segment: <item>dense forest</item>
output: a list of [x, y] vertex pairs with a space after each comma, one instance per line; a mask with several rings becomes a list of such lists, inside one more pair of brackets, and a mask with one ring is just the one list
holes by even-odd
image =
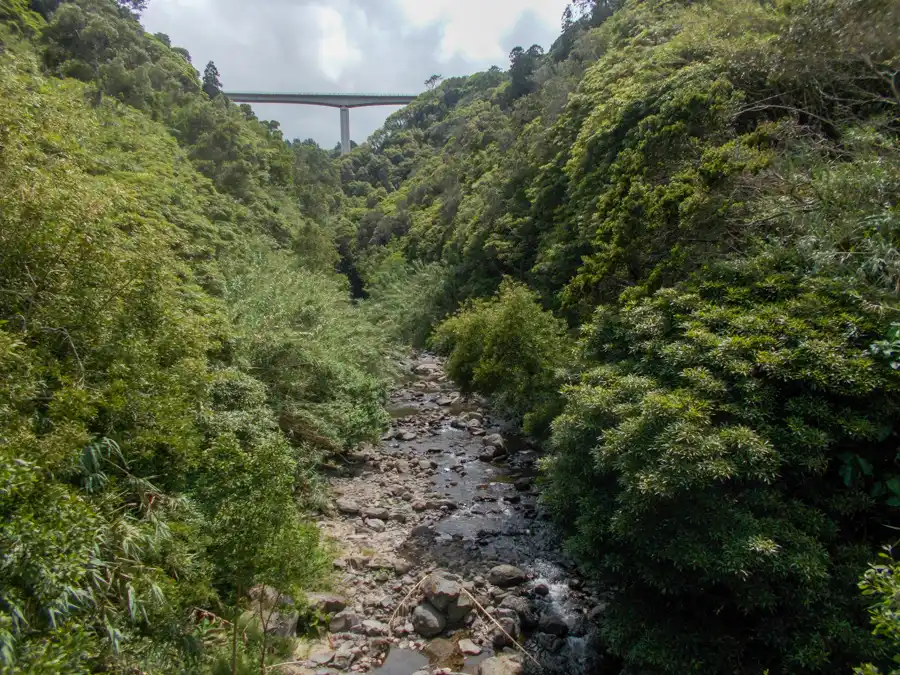
[[545, 449], [542, 494], [582, 569], [607, 591], [602, 642], [623, 673], [900, 673], [900, 566], [891, 552], [900, 522], [900, 4], [893, 0], [576, 0], [552, 46], [512, 49], [509, 66], [437, 83], [345, 157], [284, 135], [225, 97], [213, 63], [198, 73], [188, 52], [141, 28], [142, 0], [0, 0], [0, 673], [259, 673], [259, 646], [221, 631], [208, 617], [238, 618], [248, 590], [262, 583], [301, 595], [328, 581], [329, 551], [311, 518], [324, 501], [321, 462], [378, 437], [385, 427], [390, 354], [406, 345], [436, 349], [463, 390], [483, 394]]

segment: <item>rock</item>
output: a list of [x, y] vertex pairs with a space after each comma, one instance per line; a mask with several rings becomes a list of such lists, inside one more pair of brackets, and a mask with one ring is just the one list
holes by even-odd
[[413, 510], [417, 512], [421, 512], [427, 510], [427, 503], [423, 501], [414, 501], [411, 506], [412, 506]]
[[345, 610], [340, 612], [332, 618], [329, 627], [329, 631], [333, 633], [338, 633], [349, 632], [361, 624], [361, 620], [359, 616], [351, 611]]
[[324, 613], [333, 614], [341, 611], [346, 608], [347, 604], [346, 598], [340, 595], [324, 593], [312, 593], [307, 595], [307, 600], [308, 604], [317, 610]]
[[478, 459], [484, 462], [491, 462], [494, 458], [494, 450], [493, 445], [482, 452], [478, 455]]
[[476, 675], [522, 675], [524, 671], [522, 664], [517, 660], [509, 656], [503, 655], [490, 658], [481, 663], [476, 670]]
[[338, 498], [335, 503], [336, 506], [339, 512], [348, 515], [355, 515], [359, 514], [360, 510], [359, 506], [352, 500], [345, 498]]
[[472, 419], [467, 422], [467, 428], [472, 429], [476, 429], [481, 428], [482, 424], [482, 422], [478, 419]]
[[388, 509], [384, 508], [374, 508], [371, 507], [362, 509], [361, 513], [364, 519], [378, 519], [384, 521], [388, 520], [390, 513]]
[[514, 486], [516, 490], [524, 492], [530, 489], [535, 479], [528, 477], [518, 478], [514, 483]]
[[497, 629], [492, 636], [492, 643], [496, 651], [505, 647], [514, 645], [513, 640], [520, 641], [520, 632], [518, 623], [515, 618], [507, 617], [499, 617], [496, 622], [501, 626], [503, 630]]
[[399, 439], [403, 441], [412, 441], [417, 438], [417, 434], [411, 431], [405, 431], [400, 434]]
[[493, 585], [501, 587], [507, 587], [519, 585], [523, 583], [527, 580], [526, 574], [520, 569], [511, 565], [503, 564], [495, 567], [491, 569], [488, 575], [488, 579]]
[[446, 621], [443, 615], [427, 601], [423, 601], [414, 610], [411, 618], [414, 630], [419, 634], [428, 638], [438, 635], [446, 627]]
[[313, 665], [320, 666], [326, 665], [334, 660], [335, 656], [335, 652], [329, 649], [323, 649], [325, 648], [313, 650], [310, 654], [308, 659]]
[[458, 645], [463, 654], [470, 655], [476, 655], [480, 654], [482, 650], [480, 646], [476, 645], [472, 640], [465, 638], [459, 641]]
[[454, 398], [444, 396], [437, 399], [436, 404], [443, 407], [451, 405], [455, 400]]
[[370, 637], [388, 635], [388, 625], [376, 620], [366, 620], [362, 622], [362, 628], [365, 634]]
[[332, 664], [333, 666], [339, 669], [348, 669], [356, 658], [357, 654], [353, 645], [354, 644], [348, 642], [340, 646], [336, 652]]
[[551, 608], [541, 614], [538, 624], [538, 630], [543, 633], [547, 633], [559, 636], [565, 636], [569, 630], [568, 624], [563, 616], [556, 610]]
[[534, 593], [539, 596], [543, 597], [548, 595], [550, 591], [549, 587], [545, 584], [537, 584], [534, 588]]
[[456, 666], [462, 667], [464, 657], [457, 644], [450, 640], [441, 638], [436, 638], [428, 643], [423, 650], [423, 654], [427, 657], [433, 666], [446, 667], [448, 666], [452, 668]]
[[289, 596], [281, 593], [273, 587], [264, 585], [257, 585], [250, 589], [248, 596], [253, 602], [254, 610], [265, 609], [271, 609], [277, 606], [285, 606], [290, 607], [294, 605], [293, 599]]
[[461, 593], [457, 599], [449, 604], [446, 611], [448, 625], [455, 626], [463, 624], [471, 613], [475, 608], [474, 602], [467, 594]]
[[494, 434], [485, 435], [482, 439], [482, 443], [486, 446], [491, 445], [500, 448], [504, 448], [504, 441], [501, 435], [496, 433]]
[[523, 626], [527, 629], [535, 627], [538, 623], [538, 619], [537, 615], [526, 599], [518, 596], [510, 595], [504, 598], [500, 604], [500, 608], [505, 608], [514, 610], [517, 614]]
[[401, 575], [407, 574], [413, 567], [413, 564], [403, 559], [398, 558], [393, 561], [393, 568], [396, 574]]
[[568, 580], [568, 587], [573, 590], [580, 590], [583, 586], [583, 581], [577, 577], [573, 577]]
[[384, 532], [386, 528], [385, 522], [379, 519], [375, 518], [371, 518], [364, 521], [365, 525], [371, 529], [376, 532]]
[[278, 611], [274, 612], [265, 612], [264, 616], [267, 620], [266, 631], [268, 634], [275, 635], [286, 638], [296, 636], [299, 617], [298, 612], [286, 611]]
[[433, 531], [432, 528], [426, 525], [419, 525], [411, 529], [410, 535], [414, 537], [426, 537], [432, 535]]
[[423, 584], [423, 590], [426, 597], [433, 606], [440, 612], [445, 612], [450, 604], [455, 602], [459, 597], [462, 591], [461, 586], [456, 581], [446, 577], [438, 571], [430, 575]]
[[389, 520], [397, 522], [404, 523], [407, 521], [407, 517], [405, 513], [398, 511], [391, 511], [388, 516]]

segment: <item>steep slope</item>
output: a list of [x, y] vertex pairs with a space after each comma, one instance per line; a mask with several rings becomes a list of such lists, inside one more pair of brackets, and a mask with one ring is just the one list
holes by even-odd
[[[224, 634], [249, 587], [264, 582], [292, 592], [318, 584], [327, 568], [316, 527], [306, 521], [305, 507], [317, 499], [315, 465], [323, 455], [377, 437], [385, 423], [385, 377], [381, 370], [383, 339], [349, 301], [347, 280], [333, 272], [337, 260], [332, 219], [341, 197], [331, 191], [328, 174], [306, 180], [324, 154], [316, 148], [292, 148], [272, 129], [220, 97], [209, 98], [184, 54], [145, 33], [129, 8], [104, 0], [26, 5], [18, 0], [0, 4], [0, 456], [0, 549], [0, 670], [6, 673], [205, 672], [232, 659]], [[258, 672], [262, 644], [252, 635], [237, 642], [237, 666]]]
[[545, 499], [569, 533], [571, 550], [612, 595], [602, 626], [609, 650], [638, 672], [718, 672], [839, 673], [868, 658], [884, 665], [885, 645], [872, 638], [856, 583], [898, 524], [900, 469], [897, 459], [898, 248], [900, 7], [884, 0], [787, 0], [772, 2], [578, 2], [587, 14], [571, 23], [545, 56], [539, 48], [513, 50], [510, 70], [450, 80], [389, 120], [384, 129], [343, 161], [342, 175], [358, 237], [351, 255], [365, 278], [376, 278], [381, 260], [441, 263], [447, 296], [463, 309], [436, 330], [435, 344], [450, 353], [449, 370], [465, 389], [487, 393], [548, 443]]

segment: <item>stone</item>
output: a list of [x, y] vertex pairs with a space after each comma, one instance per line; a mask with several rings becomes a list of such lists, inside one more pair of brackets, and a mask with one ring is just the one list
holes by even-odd
[[439, 572], [435, 572], [430, 575], [423, 584], [423, 590], [426, 597], [429, 601], [438, 611], [445, 612], [450, 604], [455, 602], [460, 596], [462, 590], [459, 584], [455, 581], [446, 577]]
[[335, 615], [331, 620], [329, 626], [329, 631], [333, 633], [338, 633], [349, 632], [361, 625], [361, 620], [359, 616], [353, 612], [348, 610], [344, 610]]
[[328, 649], [316, 649], [311, 652], [308, 658], [312, 665], [321, 666], [326, 665], [334, 660], [335, 656], [335, 651]]
[[507, 564], [503, 564], [494, 567], [489, 571], [488, 578], [491, 584], [501, 587], [509, 587], [519, 585], [525, 582], [527, 579], [525, 572], [518, 568]]
[[462, 592], [456, 600], [448, 605], [446, 612], [448, 625], [457, 626], [463, 624], [475, 608], [474, 601], [466, 594]]
[[443, 407], [451, 405], [456, 400], [453, 398], [444, 396], [437, 399], [436, 404]]
[[296, 636], [299, 617], [298, 612], [286, 611], [276, 611], [274, 612], [265, 612], [263, 617], [267, 619], [266, 632], [269, 634], [287, 638]]
[[497, 622], [503, 630], [497, 629], [493, 634], [491, 640], [496, 651], [508, 646], [513, 646], [513, 640], [519, 640], [520, 636], [520, 632], [518, 622], [513, 617], [498, 617]]
[[398, 558], [393, 561], [393, 568], [396, 574], [401, 575], [405, 575], [413, 568], [413, 564], [403, 559]]
[[254, 610], [265, 609], [271, 609], [277, 606], [293, 606], [295, 601], [289, 596], [281, 593], [272, 586], [258, 585], [250, 589], [248, 596], [253, 602]]
[[336, 594], [320, 593], [312, 593], [307, 595], [307, 601], [310, 606], [323, 613], [332, 614], [339, 612], [345, 609], [347, 605], [347, 601], [345, 597]]
[[384, 532], [386, 528], [386, 524], [383, 520], [375, 518], [371, 518], [364, 521], [366, 526], [376, 532]]
[[550, 591], [549, 587], [545, 584], [536, 584], [533, 590], [535, 594], [539, 596], [544, 597], [548, 595]]
[[475, 671], [477, 675], [522, 675], [524, 671], [522, 664], [517, 659], [504, 655], [489, 658], [480, 664]]
[[376, 620], [366, 620], [362, 622], [362, 627], [366, 635], [370, 637], [388, 635], [388, 625]]
[[412, 441], [417, 438], [417, 434], [411, 431], [405, 431], [400, 434], [399, 439], [403, 441]]
[[535, 627], [538, 623], [538, 618], [536, 613], [526, 599], [518, 596], [509, 595], [504, 598], [500, 604], [500, 609], [511, 609], [516, 612], [524, 628], [529, 629]]
[[339, 669], [348, 669], [356, 658], [358, 656], [352, 643], [343, 643], [335, 653], [332, 665]]
[[445, 667], [449, 666], [452, 668], [456, 666], [462, 667], [464, 662], [464, 658], [457, 644], [450, 640], [442, 638], [436, 638], [428, 643], [423, 650], [423, 654], [427, 656], [430, 662], [434, 666]]
[[543, 633], [547, 633], [561, 637], [566, 635], [569, 630], [568, 624], [563, 616], [555, 608], [550, 608], [541, 614], [538, 624], [538, 630]]
[[444, 629], [446, 625], [446, 620], [442, 614], [432, 605], [427, 601], [423, 601], [413, 611], [411, 619], [414, 630], [420, 635], [427, 638], [433, 637], [441, 633]]
[[433, 532], [432, 528], [426, 525], [419, 525], [411, 529], [410, 535], [414, 537], [425, 537], [430, 536]]
[[482, 648], [469, 639], [465, 638], [460, 640], [458, 644], [460, 649], [464, 654], [469, 655], [477, 655], [482, 652]]
[[414, 501], [411, 506], [412, 506], [413, 510], [417, 512], [421, 512], [427, 510], [427, 503], [423, 501]]
[[361, 515], [366, 519], [378, 519], [384, 521], [388, 520], [390, 512], [385, 508], [375, 508], [369, 507], [361, 510]]
[[340, 513], [348, 515], [355, 515], [359, 514], [360, 510], [359, 506], [352, 500], [345, 498], [338, 498], [335, 503], [337, 508]]
[[482, 443], [486, 446], [491, 445], [500, 448], [504, 448], [504, 442], [503, 437], [498, 433], [485, 435], [482, 439]]
[[514, 483], [514, 486], [516, 490], [524, 492], [530, 489], [535, 479], [528, 477], [518, 478]]

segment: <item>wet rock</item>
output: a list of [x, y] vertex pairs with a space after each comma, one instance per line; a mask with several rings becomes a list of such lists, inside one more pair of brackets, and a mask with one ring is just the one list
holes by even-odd
[[412, 441], [417, 438], [417, 434], [412, 431], [404, 431], [399, 435], [399, 439], [403, 441]]
[[338, 633], [349, 632], [361, 625], [361, 619], [357, 614], [351, 611], [346, 610], [340, 612], [332, 618], [329, 627], [329, 631], [333, 633]]
[[524, 671], [522, 664], [517, 659], [504, 655], [490, 658], [481, 663], [476, 670], [476, 675], [521, 675]]
[[459, 641], [458, 645], [463, 654], [470, 655], [477, 655], [482, 652], [482, 648], [469, 639], [465, 638]]
[[432, 528], [426, 525], [419, 525], [411, 529], [410, 535], [414, 537], [426, 537], [431, 536], [433, 532]]
[[307, 595], [307, 600], [308, 604], [317, 610], [324, 613], [333, 614], [341, 611], [345, 609], [347, 605], [347, 601], [345, 597], [336, 594], [318, 593], [312, 593]]
[[503, 437], [498, 433], [485, 435], [482, 439], [482, 443], [486, 446], [491, 445], [500, 448], [504, 448], [504, 441]]
[[360, 507], [352, 500], [345, 498], [338, 498], [335, 503], [336, 506], [339, 512], [346, 515], [356, 515], [360, 513]]
[[534, 589], [534, 593], [538, 596], [544, 597], [548, 595], [550, 591], [549, 587], [545, 584], [540, 584], [535, 585]]
[[493, 585], [501, 587], [509, 587], [519, 585], [525, 582], [527, 579], [525, 572], [518, 568], [507, 564], [495, 566], [488, 572], [488, 579]]
[[559, 636], [565, 636], [569, 630], [568, 624], [563, 616], [554, 608], [550, 608], [541, 614], [538, 624], [538, 630], [543, 633], [547, 633]]
[[437, 399], [436, 404], [443, 407], [452, 405], [456, 399], [444, 396]]
[[424, 601], [415, 608], [412, 614], [411, 620], [414, 629], [418, 634], [429, 638], [438, 635], [446, 627], [446, 621], [443, 615], [432, 605], [428, 601]]
[[514, 486], [516, 490], [524, 492], [530, 489], [535, 479], [528, 477], [518, 478], [514, 483]]
[[514, 641], [521, 641], [520, 628], [518, 622], [514, 617], [498, 617], [497, 622], [503, 630], [498, 629], [491, 635], [492, 644], [495, 650], [499, 650], [505, 647], [514, 645]]
[[504, 598], [500, 604], [501, 609], [505, 608], [514, 610], [517, 614], [524, 628], [529, 629], [534, 628], [538, 623], [538, 616], [526, 599], [518, 596], [509, 595]]
[[450, 640], [441, 638], [436, 638], [428, 643], [423, 650], [424, 655], [428, 657], [432, 665], [443, 667], [463, 666], [463, 655], [457, 644]]

